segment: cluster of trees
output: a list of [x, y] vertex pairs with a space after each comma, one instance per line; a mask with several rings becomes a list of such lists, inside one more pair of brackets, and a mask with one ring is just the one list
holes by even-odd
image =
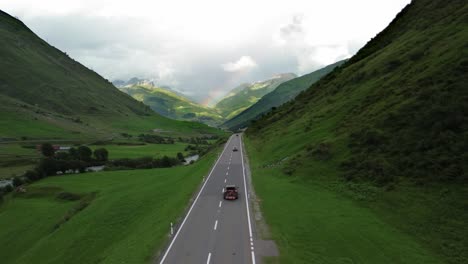
[[0, 190], [0, 193], [3, 194], [12, 191], [13, 187], [17, 187], [27, 182], [32, 182], [48, 176], [52, 176], [58, 173], [64, 174], [70, 171], [77, 172], [85, 172], [86, 168], [91, 166], [102, 165], [108, 161], [108, 151], [103, 148], [99, 148], [93, 151], [87, 146], [72, 147], [67, 151], [57, 151], [49, 142], [41, 145], [40, 149], [43, 156], [33, 170], [29, 170], [21, 176], [13, 178], [13, 186], [8, 185]]
[[165, 137], [167, 138], [158, 135], [144, 134], [140, 134], [138, 137], [139, 140], [143, 142], [149, 143], [160, 144], [173, 144], [175, 143], [174, 139], [170, 137]]
[[185, 161], [182, 153], [177, 153], [177, 157], [173, 158], [173, 157], [164, 156], [161, 158], [145, 157], [133, 159], [129, 159], [129, 158], [113, 160], [108, 162], [107, 165], [106, 170], [116, 170], [139, 169], [164, 168], [176, 166], [181, 164]]
[[[67, 152], [61, 151], [57, 152], [51, 144], [47, 143], [41, 145], [41, 152], [44, 157], [49, 158], [54, 158], [60, 160], [78, 160], [87, 162], [94, 161], [108, 161], [108, 151], [104, 148], [98, 148], [93, 152], [89, 147], [85, 146], [80, 146], [77, 148], [72, 147]], [[94, 159], [92, 158], [94, 154]]]
[[211, 144], [207, 141], [209, 140], [218, 139], [219, 137], [215, 135], [211, 136], [209, 136], [195, 137], [185, 138], [179, 137], [178, 140], [180, 142], [192, 144], [196, 145], [200, 145], [200, 144], [204, 145], [208, 145]]
[[211, 148], [211, 146], [209, 145], [188, 145], [185, 147], [185, 151], [188, 151], [190, 156], [196, 155], [200, 155], [201, 156], [207, 153]]

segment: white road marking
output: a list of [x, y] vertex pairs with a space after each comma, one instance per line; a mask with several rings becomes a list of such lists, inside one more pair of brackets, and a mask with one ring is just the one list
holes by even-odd
[[219, 202], [219, 207], [221, 207], [222, 203], [222, 201]]
[[211, 257], [211, 253], [208, 254], [207, 262], [205, 263], [209, 264], [210, 262]]
[[226, 175], [230, 174], [228, 173], [230, 172], [226, 172]]
[[[244, 189], [245, 199], [247, 214], [248, 224], [250, 240], [253, 241], [252, 230], [250, 217], [248, 197], [247, 194], [247, 185], [246, 180], [244, 163], [243, 154], [242, 143], [240, 143], [241, 161], [243, 177], [244, 185]], [[251, 248], [251, 255], [252, 263], [255, 264], [256, 264], [255, 258], [255, 254], [253, 246]]]
[[228, 182], [227, 181], [227, 179], [225, 179], [224, 183]]
[[[162, 258], [159, 264], [163, 264], [174, 243], [183, 227], [191, 212], [199, 198], [213, 172], [220, 160], [223, 155], [231, 140], [231, 137], [226, 144], [221, 154], [218, 158], [212, 169], [209, 174], [205, 182], [201, 188], [193, 203], [188, 212], [172, 240], [168, 248]], [[211, 257], [211, 252], [208, 257], [208, 264]]]
[[228, 166], [227, 169], [228, 170], [231, 168]]
[[218, 229], [217, 228], [218, 222], [218, 220], [215, 221], [214, 230]]
[[224, 193], [224, 187], [222, 190], [222, 193]]

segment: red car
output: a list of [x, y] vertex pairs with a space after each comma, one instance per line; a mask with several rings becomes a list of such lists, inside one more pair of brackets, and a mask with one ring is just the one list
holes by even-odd
[[238, 199], [238, 188], [234, 185], [226, 185], [224, 189], [224, 199], [227, 200], [234, 200]]

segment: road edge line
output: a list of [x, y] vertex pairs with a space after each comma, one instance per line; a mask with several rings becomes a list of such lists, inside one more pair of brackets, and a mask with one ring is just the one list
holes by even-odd
[[248, 201], [247, 188], [247, 183], [245, 173], [244, 161], [243, 150], [243, 135], [241, 135], [240, 149], [241, 151], [241, 159], [242, 169], [244, 184], [244, 190], [246, 206], [248, 222], [250, 240], [251, 252], [252, 263], [255, 264], [256, 262], [255, 257], [255, 253], [253, 241], [252, 228], [250, 217], [249, 200]]

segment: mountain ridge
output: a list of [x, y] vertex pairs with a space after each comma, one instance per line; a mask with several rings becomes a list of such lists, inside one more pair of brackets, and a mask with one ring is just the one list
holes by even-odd
[[290, 80], [282, 83], [271, 92], [262, 97], [254, 104], [237, 115], [226, 121], [220, 126], [233, 130], [248, 126], [251, 121], [268, 112], [274, 107], [277, 107], [288, 101], [293, 99], [302, 91], [310, 87], [315, 82], [330, 72], [336, 67], [340, 66], [347, 60], [342, 60], [329, 65], [315, 71]]
[[0, 15], [0, 54], [0, 72], [5, 73], [0, 76], [0, 110], [2, 130], [0, 132], [0, 137], [7, 138], [15, 137], [30, 138], [46, 137], [71, 138], [114, 137], [120, 133], [135, 132], [141, 133], [160, 127], [170, 130], [176, 129], [188, 131], [193, 128], [208, 131], [213, 130], [200, 124], [190, 124], [170, 120], [155, 113], [147, 106], [135, 100], [130, 96], [118, 90], [110, 82], [80, 63], [71, 58], [67, 54], [52, 46], [40, 38], [22, 22], [1, 10]]
[[225, 118], [229, 119], [235, 116], [258, 101], [260, 98], [276, 89], [280, 84], [293, 78], [298, 77], [292, 73], [284, 73], [282, 74], [277, 74], [266, 80], [249, 83], [245, 83], [238, 86], [233, 89], [225, 96], [219, 101], [218, 101], [214, 107], [219, 111], [217, 112]]

